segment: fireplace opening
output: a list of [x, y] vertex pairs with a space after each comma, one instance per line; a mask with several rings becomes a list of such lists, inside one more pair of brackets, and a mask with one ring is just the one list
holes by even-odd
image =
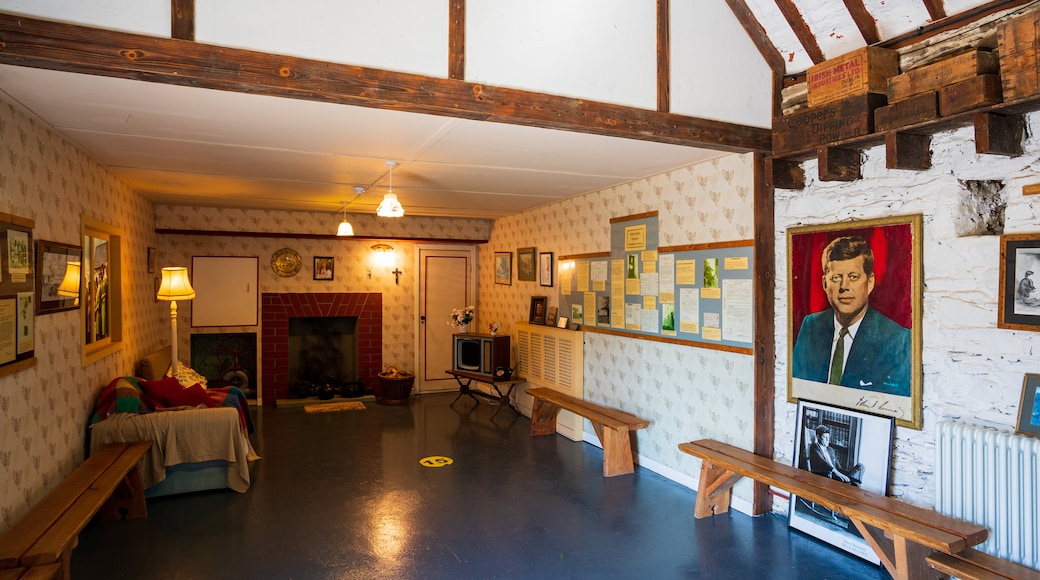
[[328, 400], [336, 395], [346, 397], [355, 397], [363, 395], [364, 387], [359, 377], [357, 317], [295, 317], [289, 319], [288, 345], [289, 365], [289, 385], [291, 393], [298, 398], [316, 397]]

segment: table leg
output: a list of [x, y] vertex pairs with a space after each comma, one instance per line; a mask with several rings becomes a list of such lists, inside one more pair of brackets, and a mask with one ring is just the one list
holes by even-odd
[[507, 406], [516, 413], [518, 412], [511, 404], [511, 394], [517, 383], [510, 383], [506, 393], [504, 394], [501, 392], [497, 383], [491, 383], [493, 388], [498, 395], [499, 399], [499, 406], [492, 415], [492, 421], [502, 408]]
[[464, 395], [469, 395], [479, 406], [479, 399], [471, 392], [470, 385], [472, 383], [472, 379], [467, 379], [464, 384], [461, 377], [455, 376], [455, 378], [460, 387], [459, 393], [449, 406], [453, 407], [457, 400]]

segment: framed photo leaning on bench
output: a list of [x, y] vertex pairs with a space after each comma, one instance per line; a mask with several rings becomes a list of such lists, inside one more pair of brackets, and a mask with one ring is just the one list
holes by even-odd
[[[894, 424], [893, 419], [802, 400], [798, 403], [793, 466], [838, 481], [887, 496]], [[833, 545], [868, 561], [879, 564], [880, 559], [849, 519], [819, 504], [799, 497], [792, 492], [789, 510], [789, 526]]]

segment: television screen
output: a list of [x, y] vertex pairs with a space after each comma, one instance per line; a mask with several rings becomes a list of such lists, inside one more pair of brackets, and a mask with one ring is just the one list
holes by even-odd
[[456, 369], [480, 372], [481, 368], [483, 350], [480, 340], [474, 339], [458, 339], [456, 345], [457, 350], [456, 355]]

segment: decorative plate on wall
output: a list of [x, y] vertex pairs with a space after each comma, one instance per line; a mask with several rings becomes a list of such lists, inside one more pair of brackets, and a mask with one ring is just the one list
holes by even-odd
[[272, 268], [277, 275], [284, 277], [289, 277], [294, 276], [301, 270], [302, 260], [299, 254], [294, 250], [290, 248], [284, 248], [275, 252], [272, 257]]

